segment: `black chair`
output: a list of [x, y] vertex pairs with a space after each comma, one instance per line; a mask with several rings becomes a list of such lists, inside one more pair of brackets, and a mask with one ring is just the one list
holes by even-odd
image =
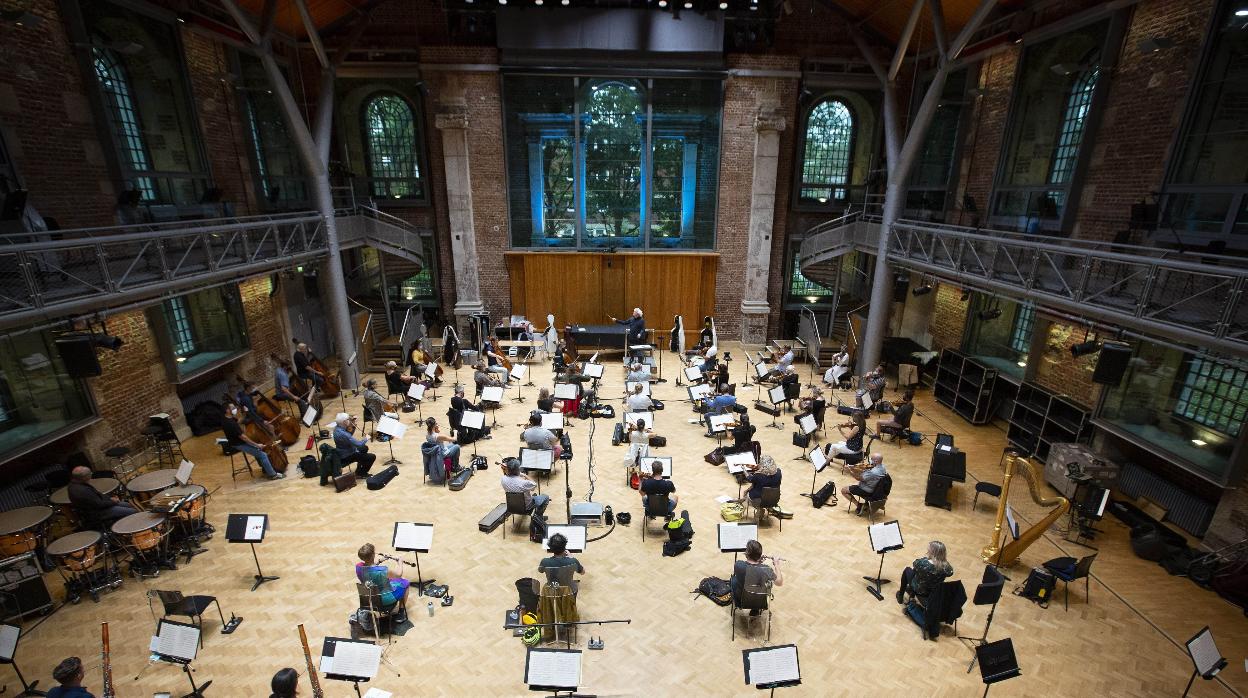
[[942, 625], [952, 624], [956, 635], [956, 624], [962, 613], [962, 609], [966, 599], [963, 583], [959, 580], [943, 581], [927, 599], [927, 606], [923, 607], [915, 600], [907, 609], [913, 620], [920, 625], [924, 639], [935, 640], [940, 636]]
[[[958, 639], [971, 641], [972, 649], [987, 643], [987, 636], [991, 626], [996, 607], [1002, 595], [1005, 578], [994, 565], [988, 564], [985, 568], [981, 583], [977, 586], [972, 603], [977, 606], [991, 605], [981, 637], [958, 636]], [[978, 660], [977, 655], [968, 666], [968, 674], [972, 670]]]
[[[761, 523], [761, 518], [765, 517], [767, 512], [773, 507], [778, 506], [780, 497], [780, 487], [767, 487], [762, 489], [759, 500], [747, 500], [754, 509], [754, 517], [756, 524]], [[780, 522], [780, 529], [782, 532], [783, 521], [780, 517], [776, 517]]]
[[154, 591], [162, 603], [165, 617], [172, 616], [181, 616], [188, 617], [194, 626], [200, 630], [200, 647], [203, 648], [202, 616], [205, 610], [212, 604], [216, 603], [223, 629], [226, 623], [218, 601], [214, 596], [201, 595], [185, 596], [179, 591], [158, 591]]
[[505, 539], [508, 520], [513, 516], [521, 517], [530, 516], [533, 510], [533, 505], [528, 500], [523, 492], [505, 492], [507, 508], [502, 528], [504, 540]]
[[800, 397], [801, 386], [800, 381], [793, 381], [791, 382], [783, 383], [785, 399], [783, 403], [788, 409], [792, 409], [792, 403]]
[[826, 411], [826, 402], [821, 399], [815, 401], [811, 415], [815, 418], [816, 429], [816, 433], [822, 431], [826, 434], [824, 422]]
[[973, 498], [972, 507], [974, 511], [978, 497], [982, 493], [991, 496], [999, 498], [1002, 492], [1002, 487], [996, 484], [981, 481], [975, 484], [975, 494]]
[[837, 454], [832, 459], [841, 462], [842, 473], [845, 473], [848, 467], [859, 465], [865, 457], [866, 450], [865, 447], [863, 451]]
[[643, 525], [640, 530], [643, 542], [646, 537], [646, 532], [650, 521], [657, 518], [666, 520], [671, 511], [670, 496], [666, 494], [660, 495], [646, 495], [644, 513]]
[[[877, 484], [874, 490], [864, 499], [867, 506], [869, 521], [874, 524], [873, 516], [876, 510], [884, 508], [888, 497], [891, 491], [892, 483], [891, 475], [885, 475]], [[853, 502], [848, 502], [851, 506]]]
[[1090, 603], [1090, 568], [1098, 553], [1094, 553], [1079, 560], [1072, 572], [1068, 572], [1064, 569], [1050, 566], [1045, 562], [1045, 566], [1055, 577], [1063, 582], [1065, 586], [1065, 610], [1069, 610], [1069, 583], [1081, 578], [1085, 580], [1085, 603]]
[[457, 436], [461, 428], [461, 423], [463, 414], [463, 410], [451, 408], [448, 409], [446, 414], [450, 427], [452, 436]]
[[731, 638], [735, 641], [736, 615], [738, 610], [758, 611], [750, 617], [758, 615], [765, 611], [767, 615], [767, 621], [766, 642], [770, 640], [771, 619], [772, 613], [769, 602], [772, 596], [772, 582], [766, 579], [761, 566], [755, 565], [747, 565], [745, 575], [734, 578], [737, 586], [732, 595], [732, 602], [730, 606], [730, 618], [732, 626], [732, 633]]
[[[246, 472], [250, 477], [254, 478], [254, 473], [248, 454], [223, 441], [221, 444], [223, 454], [229, 456], [231, 461], [231, 474], [232, 482], [236, 487], [236, 475]], [[238, 466], [235, 457], [241, 454], [243, 462], [242, 466]]]
[[356, 582], [359, 605], [359, 611], [371, 617], [374, 638], [380, 640], [381, 624], [384, 620], [388, 623], [387, 636], [393, 631], [393, 621], [396, 615], [401, 609], [405, 609], [406, 596], [399, 602], [386, 609], [383, 604], [381, 597], [381, 589], [373, 584]]

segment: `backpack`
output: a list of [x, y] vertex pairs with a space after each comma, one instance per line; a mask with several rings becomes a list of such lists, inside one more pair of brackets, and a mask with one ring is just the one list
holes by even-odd
[[715, 577], [706, 577], [701, 580], [693, 593], [705, 596], [719, 606], [729, 606], [732, 602], [732, 591], [730, 581]]
[[811, 496], [812, 504], [815, 508], [820, 508], [831, 501], [834, 507], [837, 503], [837, 498], [835, 484], [834, 482], [829, 481]]
[[319, 463], [315, 456], [309, 455], [305, 455], [299, 459], [298, 467], [304, 477], [316, 477], [319, 473]]
[[730, 501], [721, 505], [721, 518], [727, 522], [734, 522], [740, 520], [744, 515], [744, 507], [740, 502]]
[[547, 537], [548, 530], [546, 521], [538, 516], [532, 516], [530, 519], [529, 537], [531, 542], [540, 543]]
[[1033, 568], [1033, 569], [1021, 587], [1015, 590], [1016, 594], [1035, 602], [1043, 608], [1047, 608], [1050, 599], [1055, 588], [1056, 581], [1054, 576], [1047, 570], [1041, 567]]
[[916, 446], [921, 446], [923, 439], [923, 434], [919, 432], [911, 431], [909, 434], [909, 444]]
[[669, 521], [664, 525], [668, 535], [668, 540], [663, 543], [663, 556], [675, 556], [690, 549], [694, 532], [689, 515], [688, 510], [681, 510], [680, 516]]
[[648, 445], [652, 447], [664, 447], [668, 444], [665, 436], [657, 435], [650, 435]]

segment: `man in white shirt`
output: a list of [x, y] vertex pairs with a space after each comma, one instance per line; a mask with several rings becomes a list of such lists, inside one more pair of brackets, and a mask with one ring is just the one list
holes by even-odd
[[524, 492], [527, 505], [532, 514], [542, 519], [546, 519], [544, 512], [550, 501], [550, 497], [546, 495], [535, 495], [531, 492], [537, 488], [537, 483], [525, 475], [521, 473], [519, 460], [512, 460], [507, 467], [506, 473], [501, 479], [501, 484], [505, 492], [515, 493]]
[[644, 384], [639, 382], [635, 385], [632, 393], [627, 397], [626, 402], [628, 408], [628, 412], [647, 412], [652, 410], [653, 403], [650, 397], [643, 392]]
[[650, 378], [650, 375], [648, 371], [643, 371], [641, 364], [635, 363], [630, 366], [629, 372], [626, 377], [626, 382], [648, 382]]
[[522, 432], [521, 437], [528, 448], [539, 450], [553, 450], [555, 460], [560, 456], [562, 450], [558, 439], [552, 431], [541, 426], [541, 415], [535, 412], [530, 415], [529, 426]]

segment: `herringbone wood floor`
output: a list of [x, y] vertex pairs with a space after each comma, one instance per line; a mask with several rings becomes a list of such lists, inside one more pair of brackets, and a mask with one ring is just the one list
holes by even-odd
[[[495, 437], [477, 447], [492, 461], [461, 493], [421, 484], [420, 431], [394, 446], [403, 472], [385, 490], [335, 494], [310, 478], [230, 483], [228, 464], [208, 436], [186, 443], [187, 455], [197, 463], [194, 480], [216, 491], [209, 507], [210, 520], [223, 532], [227, 512], [268, 512], [274, 528], [258, 552], [265, 572], [282, 578], [249, 592], [254, 567], [249, 549], [215, 537], [195, 561], [148, 581], [131, 580], [99, 601], [66, 606], [24, 638], [17, 658], [26, 675], [48, 685], [52, 666], [66, 655], [82, 655], [89, 665], [88, 686], [99, 695], [99, 621], [111, 623], [113, 677], [119, 697], [185, 692], [189, 686], [177, 666], [145, 666], [153, 622], [144, 592], [158, 588], [218, 596], [224, 609], [246, 618], [234, 635], [222, 636], [216, 618], [206, 619], [205, 646], [194, 664], [198, 683], [211, 679], [210, 696], [264, 696], [273, 671], [286, 665], [305, 671], [295, 625], [305, 623], [317, 657], [321, 637], [348, 633], [347, 617], [356, 607], [352, 568], [358, 546], [368, 540], [387, 551], [394, 520], [436, 523], [434, 550], [420, 559], [424, 575], [449, 584], [457, 602], [429, 617], [415, 597], [410, 605], [412, 625], [393, 645], [374, 685], [399, 695], [523, 695], [524, 646], [501, 627], [504, 610], [516, 603], [513, 580], [534, 575], [542, 552], [523, 535], [480, 534], [476, 521], [501, 500], [497, 458], [516, 451], [519, 423], [534, 405], [536, 388], [523, 388], [527, 403], [508, 402], [498, 411]], [[584, 690], [602, 695], [748, 695], [755, 690], [742, 684], [741, 650], [763, 645], [762, 622], [731, 640], [728, 611], [689, 593], [704, 575], [729, 576], [732, 559], [716, 550], [717, 496], [738, 492], [730, 475], [701, 461], [713, 444], [692, 424], [683, 389], [670, 382], [654, 387], [669, 406], [658, 419], [675, 464], [677, 489], [697, 531], [692, 551], [675, 558], [661, 557], [661, 535], [640, 539], [640, 519], [615, 531], [579, 556], [587, 569], [578, 606], [583, 619], [631, 619], [631, 624], [594, 627], [607, 649], [584, 653]], [[786, 558], [786, 584], [776, 592], [771, 642], [799, 645], [804, 684], [781, 695], [971, 695], [982, 691], [978, 672], [965, 673], [971, 651], [947, 630], [938, 643], [925, 642], [891, 597], [895, 582], [881, 603], [866, 593], [860, 578], [878, 568], [866, 538], [865, 521], [839, 508], [812, 509], [801, 493], [810, 491], [811, 470], [791, 444], [792, 416], [785, 415], [783, 431], [762, 427], [766, 416], [751, 410], [765, 448], [784, 468], [783, 505], [797, 513], [781, 530], [773, 518], [760, 534], [766, 552]], [[1106, 518], [1088, 604], [1081, 584], [1072, 588], [1070, 612], [1062, 610], [1061, 593], [1047, 611], [1007, 593], [997, 611], [990, 639], [1013, 637], [1023, 675], [993, 689], [993, 695], [1178, 695], [1191, 670], [1181, 642], [1207, 623], [1232, 664], [1222, 675], [1233, 688], [1200, 681], [1192, 695], [1212, 696], [1248, 690], [1239, 665], [1248, 647], [1248, 626], [1238, 608], [1131, 555], [1124, 526]], [[887, 556], [884, 576], [894, 578], [934, 537], [947, 543], [951, 561], [972, 595], [983, 568], [977, 552], [989, 539], [996, 500], [969, 507], [974, 479], [954, 487], [952, 512], [922, 505], [930, 448], [877, 444], [896, 481], [886, 517], [900, 520], [908, 547]], [[915, 427], [927, 433], [954, 432], [974, 478], [1001, 482], [997, 463], [1005, 438], [996, 427], [971, 427], [920, 392]], [[638, 496], [622, 482], [623, 447], [610, 446], [611, 423], [599, 421], [593, 440], [596, 500], [638, 514]], [[1019, 584], [1030, 566], [1059, 555], [1086, 552], [1052, 532], [1028, 550], [1009, 574]], [[574, 500], [585, 498], [590, 424], [578, 423], [572, 431], [575, 452], [570, 479]], [[1019, 515], [1031, 522], [1043, 514], [1019, 484], [1009, 497]], [[563, 521], [562, 466], [542, 490], [555, 496], [549, 511], [553, 522]], [[987, 610], [967, 604], [958, 632], [978, 636]], [[613, 395], [622, 388], [619, 364], [609, 365], [602, 394]], [[351, 686], [321, 679], [326, 696], [353, 696]], [[449, 391], [422, 410], [443, 420]], [[831, 467], [817, 479], [841, 484], [845, 477]], [[549, 366], [533, 366], [538, 384], [550, 381]], [[755, 388], [741, 388], [739, 397], [752, 402]], [[291, 448], [292, 463], [303, 453], [303, 443]], [[304, 677], [300, 695], [311, 695]]]

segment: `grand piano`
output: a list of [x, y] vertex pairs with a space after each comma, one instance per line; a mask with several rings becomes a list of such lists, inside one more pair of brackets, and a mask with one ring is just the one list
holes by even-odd
[[589, 349], [596, 349], [615, 350], [627, 352], [627, 326], [618, 324], [610, 324], [608, 325], [572, 325], [571, 335], [579, 352], [583, 352]]

